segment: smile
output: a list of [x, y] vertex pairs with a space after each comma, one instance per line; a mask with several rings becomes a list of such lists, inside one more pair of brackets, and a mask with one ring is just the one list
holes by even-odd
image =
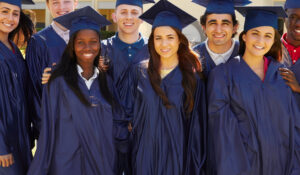
[[255, 48], [261, 50], [265, 49], [264, 48], [264, 47], [254, 45]]

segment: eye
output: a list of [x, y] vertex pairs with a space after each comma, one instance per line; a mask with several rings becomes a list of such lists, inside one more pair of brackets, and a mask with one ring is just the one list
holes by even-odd
[[174, 36], [169, 36], [168, 39], [174, 39]]
[[18, 17], [19, 15], [20, 14], [16, 12], [12, 14], [14, 15], [12, 16]]
[[160, 40], [162, 38], [160, 37], [155, 37], [155, 40]]
[[10, 12], [7, 10], [2, 10], [1, 13], [6, 14]]

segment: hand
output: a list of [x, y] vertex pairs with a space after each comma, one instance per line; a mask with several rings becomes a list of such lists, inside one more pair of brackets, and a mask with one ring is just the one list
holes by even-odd
[[109, 66], [110, 65], [105, 65], [104, 63], [104, 59], [101, 55], [100, 57], [98, 67], [99, 70], [106, 72], [108, 70]]
[[8, 167], [12, 165], [14, 162], [13, 156], [10, 152], [10, 154], [4, 155], [0, 155], [0, 166], [4, 167]]
[[300, 86], [296, 78], [294, 73], [290, 70], [286, 68], [279, 68], [280, 74], [285, 81], [286, 79], [286, 83], [292, 90], [294, 92], [300, 93]]
[[46, 69], [45, 67], [42, 77], [42, 84], [47, 84], [51, 76], [51, 72], [52, 68], [51, 67], [47, 67]]

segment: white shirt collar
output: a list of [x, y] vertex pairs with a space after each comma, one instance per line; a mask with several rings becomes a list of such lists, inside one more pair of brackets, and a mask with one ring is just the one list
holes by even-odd
[[94, 69], [94, 73], [92, 77], [88, 80], [82, 76], [83, 69], [82, 69], [80, 65], [77, 64], [77, 70], [79, 75], [84, 81], [88, 89], [90, 90], [90, 88], [94, 80], [98, 77], [99, 71], [95, 66]]
[[71, 31], [67, 30], [65, 31], [58, 27], [55, 23], [56, 22], [52, 22], [51, 25], [56, 33], [67, 43], [68, 43], [69, 39], [69, 32]]
[[205, 40], [205, 45], [208, 52], [210, 56], [216, 65], [220, 65], [219, 64], [227, 62], [230, 57], [231, 56], [234, 49], [235, 43], [235, 42], [232, 38], [232, 45], [231, 47], [227, 52], [220, 54], [215, 53], [209, 49], [208, 44], [208, 39]]

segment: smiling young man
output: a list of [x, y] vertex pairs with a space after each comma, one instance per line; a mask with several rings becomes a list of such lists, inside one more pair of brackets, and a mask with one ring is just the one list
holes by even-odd
[[287, 29], [287, 33], [286, 33], [282, 36], [281, 40], [283, 44], [282, 51], [283, 55], [282, 60], [283, 64], [289, 68], [290, 69], [279, 69], [281, 70], [281, 74], [286, 81], [286, 83], [293, 91], [295, 95], [298, 102], [299, 108], [300, 106], [300, 60], [299, 62], [300, 56], [300, 5], [299, 0], [286, 0], [285, 7], [286, 12], [288, 16], [288, 17], [285, 21], [285, 22]]
[[[112, 79], [118, 99], [118, 101], [127, 111], [127, 101], [131, 99], [128, 98], [128, 93], [131, 87], [130, 82], [131, 77], [128, 70], [131, 69], [132, 65], [136, 64], [144, 60], [149, 58], [147, 40], [143, 38], [139, 30], [142, 21], [139, 17], [143, 11], [143, 3], [154, 3], [154, 0], [117, 0], [115, 11], [112, 16], [114, 22], [117, 26], [117, 31], [116, 35], [106, 40], [102, 41], [101, 49], [102, 55], [106, 56], [111, 60], [107, 72], [108, 76]], [[129, 132], [128, 132], [130, 117], [126, 117], [126, 119], [115, 119], [117, 128], [115, 137], [116, 137], [118, 141], [116, 145], [117, 151], [117, 174], [124, 174], [123, 173], [130, 175], [131, 173], [130, 157], [131, 157], [130, 148], [128, 140]]]
[[[32, 36], [28, 44], [26, 52], [26, 62], [28, 66], [30, 76], [34, 86], [33, 90], [35, 95], [35, 106], [37, 114], [40, 114], [40, 108], [42, 95], [42, 91], [43, 87], [41, 82], [41, 78], [45, 68], [48, 67], [52, 67], [52, 65], [58, 63], [67, 44], [69, 39], [69, 31], [62, 26], [56, 22], [52, 22], [51, 25], [45, 28], [39, 32]], [[52, 17], [55, 18], [74, 11], [77, 5], [77, 0], [47, 0], [46, 3]]]
[[200, 21], [202, 27], [207, 37], [205, 41], [194, 47], [194, 49], [200, 56], [202, 63], [204, 73], [207, 77], [210, 71], [219, 64], [224, 63], [231, 57], [236, 56], [238, 53], [239, 44], [238, 41], [234, 41], [233, 38], [237, 32], [238, 26], [238, 22], [235, 15], [234, 8], [235, 5], [245, 5], [251, 2], [247, 0], [237, 2], [228, 0], [212, 0], [208, 1], [200, 0], [192, 0], [196, 3], [207, 8], [203, 16], [201, 16]]

